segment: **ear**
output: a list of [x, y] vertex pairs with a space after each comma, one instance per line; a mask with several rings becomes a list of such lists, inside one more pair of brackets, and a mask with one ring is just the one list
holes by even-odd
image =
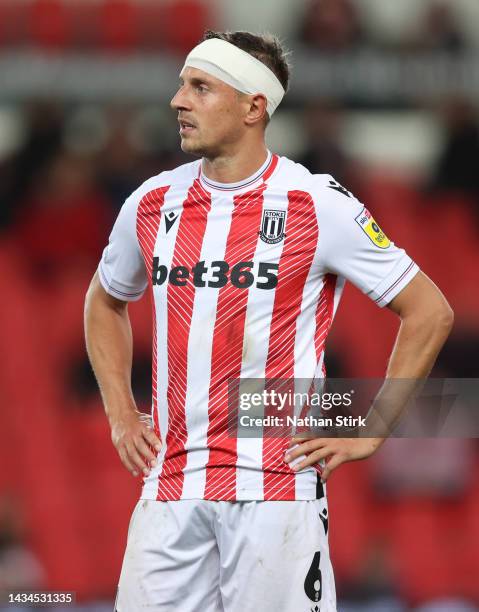
[[245, 123], [252, 126], [258, 123], [264, 123], [264, 120], [268, 117], [267, 112], [267, 97], [263, 94], [257, 94], [248, 96], [249, 100], [249, 108], [247, 113], [245, 117]]

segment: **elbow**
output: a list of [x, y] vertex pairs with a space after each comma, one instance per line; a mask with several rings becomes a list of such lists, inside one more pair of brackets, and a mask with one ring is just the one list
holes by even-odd
[[452, 329], [454, 324], [454, 312], [450, 305], [446, 303], [440, 314], [438, 318], [440, 327], [445, 330], [446, 335], [448, 336]]
[[444, 340], [449, 336], [454, 324], [454, 311], [446, 301], [441, 307], [431, 312], [427, 318], [428, 323], [435, 330], [437, 335], [442, 337]]
[[441, 336], [444, 340], [449, 336], [454, 324], [454, 312], [448, 303], [444, 300], [432, 307], [417, 308], [408, 314], [401, 317], [403, 322], [413, 329], [420, 330], [418, 329], [428, 330], [431, 335]]

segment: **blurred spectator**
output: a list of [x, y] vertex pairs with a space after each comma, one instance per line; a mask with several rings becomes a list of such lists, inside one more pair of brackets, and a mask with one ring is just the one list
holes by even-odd
[[472, 197], [476, 200], [476, 207], [479, 202], [479, 126], [475, 111], [468, 103], [459, 98], [448, 103], [445, 108], [444, 117], [446, 132], [445, 144], [439, 158], [432, 182], [433, 190], [458, 192], [463, 193]]
[[132, 109], [124, 108], [111, 108], [109, 114], [109, 137], [105, 148], [100, 155], [100, 177], [103, 184], [115, 209], [119, 208], [127, 197], [137, 188], [146, 177], [140, 178], [139, 166], [140, 152], [133, 147], [132, 139], [129, 134], [128, 127], [132, 119]]
[[304, 128], [307, 144], [305, 151], [298, 161], [306, 167], [313, 173], [328, 173], [341, 183], [349, 185], [349, 162], [340, 144], [339, 136], [343, 117], [341, 111], [334, 103], [318, 101], [310, 106], [304, 114]]
[[444, 598], [426, 603], [415, 609], [415, 612], [477, 612], [478, 608], [471, 602], [467, 602], [460, 598]]
[[442, 350], [435, 365], [432, 376], [476, 378], [478, 375], [479, 353], [479, 329], [474, 329], [465, 328], [463, 329], [456, 329], [451, 335]]
[[[65, 406], [72, 409], [78, 409], [84, 411], [91, 410], [98, 411], [98, 385], [92, 371], [91, 366], [84, 352], [77, 354], [79, 347], [77, 343], [74, 347], [70, 347], [63, 357], [65, 368]], [[140, 408], [144, 407], [148, 412], [151, 399], [151, 354], [135, 346], [135, 357], [132, 367], [132, 388], [136, 403]]]
[[451, 53], [457, 53], [463, 51], [468, 46], [463, 33], [457, 22], [454, 7], [451, 3], [447, 3], [443, 1], [438, 1], [429, 5], [424, 16], [424, 20], [420, 25], [420, 29], [415, 38], [408, 45], [409, 50], [420, 51], [443, 51]]
[[353, 602], [349, 600], [340, 601], [340, 608], [341, 612], [407, 612], [406, 608], [399, 600], [389, 597], [387, 598], [378, 598], [372, 601], [370, 599], [364, 602]]
[[14, 214], [22, 203], [26, 203], [25, 197], [32, 182], [43, 170], [60, 148], [61, 144], [64, 115], [60, 105], [53, 103], [39, 103], [35, 102], [27, 107], [25, 119], [27, 136], [21, 149], [13, 156], [5, 161], [0, 168], [0, 228], [11, 222]]
[[306, 10], [300, 30], [300, 40], [310, 47], [327, 52], [340, 52], [349, 50], [355, 47], [363, 41], [363, 35], [355, 6], [350, 0], [310, 0], [309, 5]]
[[12, 495], [4, 494], [0, 499], [0, 590], [6, 590], [15, 589], [19, 590], [45, 588], [45, 572], [34, 554], [24, 542], [26, 531], [22, 507]]
[[27, 202], [21, 207], [16, 217], [15, 230], [17, 243], [20, 247], [24, 260], [35, 278], [42, 284], [57, 272], [68, 270], [78, 264], [91, 267], [98, 261], [112, 222], [110, 202], [95, 184], [90, 161], [62, 152], [37, 176]]
[[108, 108], [108, 139], [98, 159], [98, 176], [116, 212], [121, 206], [125, 199], [147, 179], [163, 171], [171, 169], [183, 163], [192, 162], [191, 158], [182, 153], [176, 131], [176, 118], [173, 112], [168, 112], [160, 123], [153, 121], [144, 121], [146, 113], [139, 109], [125, 107]]
[[397, 592], [397, 582], [394, 575], [394, 570], [392, 561], [393, 557], [387, 540], [379, 537], [369, 539], [363, 554], [362, 564], [358, 569], [355, 579], [342, 586], [343, 598], [343, 604], [340, 608], [342, 612], [404, 612], [404, 607]]
[[[370, 465], [374, 486], [380, 497], [400, 498], [412, 495], [422, 498], [454, 498], [467, 492], [473, 478], [476, 458], [474, 441], [451, 438], [403, 438], [401, 439], [390, 439], [371, 460]], [[429, 460], [434, 456], [434, 461]]]

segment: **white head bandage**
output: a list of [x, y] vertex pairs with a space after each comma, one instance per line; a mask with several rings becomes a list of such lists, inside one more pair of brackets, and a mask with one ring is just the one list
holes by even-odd
[[284, 96], [285, 92], [280, 82], [274, 73], [264, 64], [253, 56], [232, 44], [223, 40], [213, 38], [202, 42], [193, 49], [187, 57], [183, 68], [190, 67], [199, 69], [219, 79], [243, 93], [251, 95], [262, 94], [267, 97], [267, 111], [270, 118]]

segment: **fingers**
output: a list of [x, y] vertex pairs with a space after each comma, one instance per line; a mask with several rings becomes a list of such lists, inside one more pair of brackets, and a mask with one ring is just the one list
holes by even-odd
[[300, 444], [313, 438], [312, 434], [304, 433], [306, 434], [298, 435], [294, 436], [291, 440], [291, 445]]
[[346, 461], [345, 457], [339, 454], [336, 454], [328, 461], [325, 467], [322, 471], [321, 480], [323, 483], [327, 481], [333, 471], [340, 465]]
[[147, 461], [151, 467], [155, 467], [157, 462], [155, 454], [151, 450], [150, 446], [145, 442], [143, 438], [134, 438], [134, 444], [136, 449], [143, 459]]
[[332, 439], [328, 438], [318, 438], [305, 441], [296, 435], [291, 442], [292, 445], [297, 444], [296, 448], [289, 448], [284, 458], [285, 462], [289, 463], [299, 457], [304, 457], [290, 468], [296, 472], [326, 459], [327, 463], [322, 471], [322, 479], [324, 483], [336, 468], [344, 462], [367, 458], [380, 446], [384, 439], [380, 438], [369, 439], [343, 438]]
[[159, 452], [161, 448], [161, 441], [155, 433], [151, 426], [148, 426], [143, 429], [142, 434], [144, 438], [152, 448]]
[[157, 466], [157, 460], [156, 455], [152, 452], [151, 448], [161, 448], [161, 443], [149, 424], [142, 426], [140, 434], [133, 437], [131, 444], [127, 445], [127, 449], [130, 461], [146, 476], [148, 476], [150, 472], [150, 468]]
[[[328, 439], [316, 438], [318, 439], [312, 439], [305, 442], [302, 438], [303, 443], [299, 445], [295, 448], [288, 449], [288, 450], [284, 458], [287, 463], [303, 455], [308, 455], [313, 452], [321, 448], [325, 447], [328, 442]], [[294, 444], [293, 440], [296, 440], [293, 437], [292, 444]]]
[[150, 472], [150, 467], [154, 467], [157, 465], [157, 461], [156, 457], [143, 439], [144, 438], [135, 438], [128, 442], [124, 442], [118, 450], [121, 459], [126, 468], [136, 477], [142, 472], [146, 476], [148, 476]]
[[305, 456], [303, 459], [290, 468], [295, 472], [297, 472], [307, 467], [312, 466], [326, 459], [327, 461], [326, 465], [322, 471], [321, 479], [324, 483], [328, 479], [332, 472], [336, 468], [347, 460], [347, 454], [337, 447], [337, 442], [328, 438], [320, 438], [305, 440], [304, 438], [294, 437], [291, 442], [291, 444], [302, 442], [294, 448], [288, 450], [285, 456], [285, 462], [290, 463], [300, 456]]
[[112, 426], [112, 441], [117, 450], [124, 465], [135, 477], [142, 473], [147, 477], [150, 473], [150, 469], [158, 464], [156, 455], [161, 448], [161, 441], [155, 432], [152, 426], [152, 419], [148, 415], [136, 412], [121, 416]]
[[139, 471], [143, 472], [145, 476], [149, 475], [150, 470], [148, 466], [140, 454], [133, 443], [126, 444], [126, 448], [130, 462], [135, 466], [135, 471]]
[[123, 464], [127, 469], [134, 477], [138, 477], [138, 472], [136, 468], [132, 462], [130, 461], [126, 448], [121, 448], [123, 449], [118, 450], [119, 455], [121, 460]]
[[301, 461], [292, 466], [291, 469], [296, 472], [301, 470], [306, 467], [311, 466], [326, 458], [331, 455], [331, 451], [328, 449], [319, 449], [321, 450], [314, 451], [310, 453]]

